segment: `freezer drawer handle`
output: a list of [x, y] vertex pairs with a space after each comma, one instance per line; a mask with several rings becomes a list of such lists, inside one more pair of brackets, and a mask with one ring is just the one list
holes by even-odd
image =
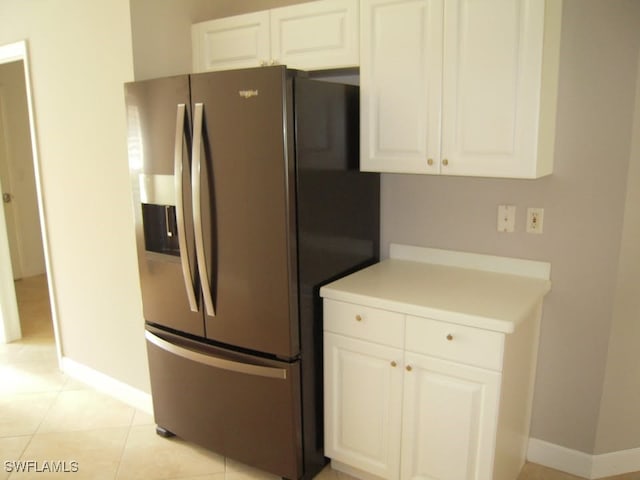
[[189, 349], [173, 344], [159, 337], [148, 331], [145, 331], [145, 336], [147, 340], [163, 350], [189, 360], [216, 368], [246, 374], [270, 378], [287, 380], [287, 372], [285, 369], [249, 364], [227, 360], [193, 351]]
[[202, 143], [203, 103], [195, 103], [194, 119], [191, 181], [192, 185], [192, 198], [197, 262], [202, 288], [206, 314], [210, 316], [216, 316], [211, 293], [211, 288], [205, 253], [203, 230], [202, 223], [201, 200], [201, 155]]
[[197, 313], [198, 309], [192, 278], [192, 273], [188, 254], [184, 214], [182, 182], [183, 172], [183, 161], [182, 148], [184, 133], [185, 111], [185, 104], [177, 104], [177, 110], [175, 140], [174, 153], [174, 182], [176, 198], [176, 220], [178, 232], [178, 240], [183, 277], [190, 309], [190, 310]]

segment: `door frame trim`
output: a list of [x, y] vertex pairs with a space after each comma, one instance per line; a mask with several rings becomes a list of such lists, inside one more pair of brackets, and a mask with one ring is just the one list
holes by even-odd
[[[51, 312], [57, 356], [60, 364], [62, 356], [59, 325], [57, 311], [57, 301], [48, 235], [46, 211], [44, 205], [41, 170], [40, 165], [31, 83], [28, 48], [27, 39], [17, 42], [0, 46], [0, 64], [16, 61], [22, 61], [23, 63], [29, 123], [38, 208], [40, 216], [40, 226], [46, 267]], [[20, 339], [22, 335], [21, 331], [12, 270], [8, 268], [3, 268], [0, 277], [0, 343], [6, 343]], [[0, 212], [0, 256], [9, 255], [6, 227], [4, 212]]]

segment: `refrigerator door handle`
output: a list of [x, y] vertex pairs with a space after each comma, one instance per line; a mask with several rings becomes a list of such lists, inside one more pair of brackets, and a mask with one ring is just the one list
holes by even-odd
[[244, 363], [220, 358], [194, 351], [184, 347], [176, 345], [157, 336], [147, 330], [145, 336], [147, 340], [161, 349], [191, 361], [216, 368], [239, 373], [253, 375], [270, 378], [287, 380], [287, 369]]
[[184, 213], [182, 180], [183, 176], [183, 152], [182, 147], [184, 135], [185, 109], [186, 110], [185, 104], [178, 104], [177, 109], [175, 139], [174, 154], [174, 178], [176, 213], [176, 220], [178, 232], [178, 240], [183, 277], [189, 305], [191, 311], [198, 312], [198, 307], [192, 278], [193, 278], [188, 254]]
[[192, 187], [192, 197], [195, 237], [197, 265], [200, 275], [206, 314], [210, 316], [215, 316], [215, 311], [211, 292], [211, 288], [205, 253], [202, 223], [201, 198], [201, 155], [202, 145], [203, 103], [196, 103], [194, 106], [194, 120], [191, 179]]

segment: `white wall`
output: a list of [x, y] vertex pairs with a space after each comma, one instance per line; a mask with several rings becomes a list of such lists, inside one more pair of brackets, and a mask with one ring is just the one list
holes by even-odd
[[127, 161], [123, 82], [133, 80], [133, 67], [128, 0], [57, 0], [53, 3], [34, 0], [0, 0], [0, 45], [27, 39], [29, 48], [32, 88], [45, 210], [45, 218], [48, 234], [63, 355], [141, 390], [149, 390], [140, 296], [136, 267], [133, 224]]

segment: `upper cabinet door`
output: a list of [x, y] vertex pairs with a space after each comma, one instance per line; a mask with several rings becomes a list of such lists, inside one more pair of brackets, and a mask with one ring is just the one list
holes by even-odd
[[358, 0], [324, 0], [274, 9], [270, 11], [271, 19], [271, 60], [289, 67], [304, 70], [312, 70], [353, 67], [359, 65], [358, 12]]
[[192, 26], [192, 50], [194, 72], [200, 72], [255, 67], [261, 65], [270, 58], [269, 37], [269, 11], [264, 11], [240, 15], [203, 22]]
[[537, 178], [551, 173], [553, 163], [560, 29], [562, 2], [557, 0], [376, 0], [361, 0], [361, 169], [370, 171], [524, 178]]
[[361, 64], [360, 71], [361, 93], [361, 169], [367, 171], [438, 173], [440, 152], [440, 119], [442, 79], [442, 24], [443, 8], [441, 0], [363, 0], [361, 4]]
[[322, 0], [252, 13], [217, 19], [192, 25], [192, 44], [193, 66], [195, 72], [222, 70], [279, 64], [302, 70], [316, 70], [357, 67], [359, 63], [359, 39], [358, 35], [359, 13], [358, 0]]
[[[545, 2], [538, 0], [456, 0], [445, 2], [443, 101], [442, 173], [457, 175], [474, 175], [498, 177], [520, 177], [533, 178], [551, 173], [553, 156], [544, 150], [553, 139], [553, 129], [550, 138], [541, 130], [544, 101], [548, 102], [542, 84], [545, 19]], [[555, 121], [545, 117], [544, 122]]]

